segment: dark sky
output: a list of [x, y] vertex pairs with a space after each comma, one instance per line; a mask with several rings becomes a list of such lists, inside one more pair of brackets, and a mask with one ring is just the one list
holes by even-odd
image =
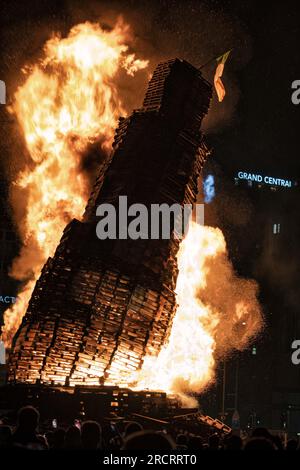
[[228, 2], [233, 10], [247, 25], [252, 41], [252, 57], [245, 67], [237, 73], [241, 93], [237, 110], [237, 124], [227, 132], [218, 136], [217, 153], [221, 160], [226, 159], [229, 167], [259, 170], [283, 177], [299, 178], [298, 135], [300, 112], [300, 107], [292, 104], [291, 99], [291, 83], [300, 76], [300, 57], [296, 47], [300, 42], [299, 6], [295, 8], [296, 3], [288, 2]]
[[[9, 91], [13, 92], [20, 79], [20, 67], [38, 57], [42, 46], [53, 30], [59, 30], [66, 33], [73, 24], [83, 20], [104, 21], [122, 13], [132, 26], [138, 38], [138, 53], [150, 59], [152, 68], [160, 58], [178, 56], [189, 60], [198, 67], [209, 59], [233, 47], [232, 55], [226, 67], [224, 78], [227, 94], [224, 104], [218, 106], [214, 100], [211, 114], [217, 122], [213, 124], [212, 144], [215, 149], [214, 158], [230, 173], [238, 168], [263, 171], [279, 176], [299, 178], [299, 159], [297, 149], [297, 129], [300, 107], [291, 104], [291, 82], [300, 78], [300, 62], [297, 46], [300, 42], [300, 29], [297, 2], [290, 1], [272, 2], [232, 0], [222, 1], [163, 0], [159, 1], [92, 1], [80, 2], [76, 0], [50, 1], [41, 0], [1, 1], [1, 13], [2, 33], [1, 40], [2, 58], [0, 66], [1, 74], [6, 78]], [[208, 79], [212, 80], [214, 64], [202, 70]], [[211, 132], [210, 121], [207, 132]]]

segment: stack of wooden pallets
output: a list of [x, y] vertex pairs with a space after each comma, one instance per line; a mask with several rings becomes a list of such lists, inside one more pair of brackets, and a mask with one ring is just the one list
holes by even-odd
[[133, 112], [130, 117], [121, 119], [116, 133], [111, 158], [100, 168], [82, 223], [74, 220], [67, 226], [54, 256], [47, 261], [37, 282], [26, 313], [15, 338], [9, 365], [9, 381], [65, 385], [129, 385], [133, 373], [141, 367], [145, 355], [157, 355], [167, 341], [176, 309], [175, 287], [178, 271], [177, 256], [180, 241], [174, 236], [172, 224], [171, 237], [164, 239], [118, 239], [99, 240], [96, 235], [96, 209], [99, 204], [108, 203], [115, 205], [117, 216], [119, 196], [127, 196], [128, 204], [143, 203], [149, 210], [152, 204], [194, 204], [197, 196], [197, 180], [208, 153], [199, 126], [207, 111], [211, 95], [211, 87], [202, 77], [199, 71], [186, 62], [176, 59], [159, 65], [153, 74], [142, 108]]

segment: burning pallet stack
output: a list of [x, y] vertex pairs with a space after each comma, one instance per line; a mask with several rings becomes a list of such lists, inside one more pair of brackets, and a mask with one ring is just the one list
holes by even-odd
[[208, 110], [211, 94], [211, 85], [203, 79], [200, 72], [185, 61], [176, 59], [158, 65], [150, 81], [142, 108], [133, 112], [129, 118], [121, 118], [115, 136], [111, 158], [100, 170], [82, 221], [73, 220], [66, 228], [54, 256], [47, 261], [37, 282], [26, 313], [15, 337], [9, 365], [9, 381], [58, 385], [129, 385], [133, 373], [141, 367], [145, 355], [156, 355], [167, 341], [176, 307], [175, 288], [178, 271], [176, 258], [179, 242], [173, 235], [168, 239], [115, 239], [99, 240], [96, 235], [96, 208], [103, 203], [113, 204], [118, 212], [119, 196], [127, 196], [127, 204], [142, 203], [148, 207], [152, 204], [194, 203], [197, 195], [197, 179], [208, 154], [200, 129], [201, 122]]

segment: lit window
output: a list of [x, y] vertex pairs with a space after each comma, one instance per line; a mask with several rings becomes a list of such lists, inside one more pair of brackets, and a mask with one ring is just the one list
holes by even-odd
[[276, 224], [273, 224], [273, 234], [279, 234], [280, 232], [280, 223]]
[[254, 347], [256, 346], [252, 347], [252, 355], [256, 355], [257, 353], [256, 347]]

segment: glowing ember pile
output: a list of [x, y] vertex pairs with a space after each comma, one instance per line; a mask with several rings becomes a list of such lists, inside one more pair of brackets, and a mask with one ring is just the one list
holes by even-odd
[[17, 221], [23, 245], [20, 255], [13, 263], [11, 276], [26, 283], [18, 297], [17, 303], [5, 314], [4, 340], [8, 346], [20, 323], [41, 268], [49, 256], [53, 254], [67, 223], [75, 217], [81, 218], [88, 197], [89, 187], [87, 179], [81, 169], [82, 155], [92, 143], [99, 142], [104, 150], [110, 150], [119, 116], [126, 114], [115, 85], [118, 74], [122, 68], [130, 75], [147, 66], [148, 62], [134, 58], [134, 54], [129, 54], [127, 44], [131, 35], [129, 27], [120, 19], [112, 31], [104, 31], [98, 24], [84, 23], [73, 27], [66, 39], [56, 35], [46, 43], [44, 49], [45, 57], [39, 64], [23, 69], [27, 76], [23, 85], [18, 88], [11, 111], [15, 114], [22, 131], [29, 154], [30, 161], [18, 176], [13, 189], [13, 198], [20, 207], [26, 199], [25, 217]]
[[[75, 266], [72, 256], [80, 256], [67, 245], [72, 237], [87, 233], [85, 225], [94, 223], [88, 216], [82, 225], [70, 224], [53, 258], [63, 230], [72, 218], [80, 218], [87, 201], [89, 186], [81, 167], [82, 157], [92, 143], [99, 142], [105, 151], [110, 150], [118, 117], [125, 114], [116, 86], [116, 77], [122, 67], [130, 75], [147, 66], [147, 62], [135, 59], [134, 55], [128, 53], [128, 27], [119, 21], [112, 31], [103, 31], [99, 26], [87, 23], [75, 26], [66, 39], [54, 37], [45, 44], [45, 60], [30, 69], [25, 84], [18, 89], [12, 109], [20, 123], [31, 160], [16, 182], [16, 194], [26, 194], [26, 215], [19, 228], [24, 243], [19, 257], [13, 264], [12, 275], [26, 283], [17, 303], [5, 315], [4, 339], [9, 344], [21, 321], [35, 285], [35, 289], [24, 326], [20, 328], [11, 364], [11, 381], [15, 378], [16, 368], [20, 381], [75, 385], [80, 383], [99, 384], [104, 377], [115, 383], [127, 383], [133, 387], [157, 389], [182, 395], [203, 390], [213, 380], [216, 360], [233, 349], [242, 349], [261, 326], [261, 315], [254, 282], [237, 279], [227, 258], [225, 241], [220, 230], [192, 224], [178, 252], [178, 273], [176, 290], [178, 308], [170, 331], [175, 306], [174, 289], [177, 271], [176, 263], [169, 260], [176, 257], [178, 243], [168, 240], [159, 245], [142, 246], [133, 241], [137, 253], [139, 249], [144, 271], [137, 275], [134, 265], [128, 275], [105, 264], [107, 259], [92, 259], [82, 257]], [[112, 188], [122, 189], [117, 164], [123, 165], [122, 151], [132, 160], [130, 169], [143, 157], [147, 166], [147, 152], [151, 153], [152, 162], [165, 165], [156, 195], [184, 203], [195, 202], [198, 176], [207, 154], [200, 130], [200, 123], [207, 110], [210, 97], [210, 86], [196, 69], [175, 59], [160, 65], [146, 95], [143, 108], [119, 124], [115, 139], [116, 164], [108, 178], [111, 184], [94, 193], [90, 207], [111, 197]], [[58, 291], [58, 306], [53, 299], [47, 304], [55, 282], [62, 281], [71, 288], [62, 295]], [[117, 246], [118, 258], [132, 260], [129, 241], [124, 250]], [[189, 102], [186, 106], [178, 89], [178, 83], [185, 87]], [[137, 139], [140, 154], [134, 154], [136, 146], [129, 139]], [[164, 99], [163, 91], [167, 85], [168, 99]], [[76, 285], [86, 288], [83, 296]], [[144, 280], [149, 271], [151, 284]], [[38, 282], [41, 268], [49, 257]], [[139, 133], [140, 129], [149, 131], [149, 135]], [[129, 367], [122, 368], [123, 361], [128, 361]], [[144, 327], [143, 339], [137, 338]], [[149, 320], [149, 332], [144, 324]], [[143, 358], [143, 368], [137, 372]], [[32, 344], [26, 346], [28, 336]], [[144, 178], [143, 168], [138, 168]], [[42, 348], [36, 352], [35, 345]], [[165, 107], [160, 115], [160, 106]], [[112, 300], [107, 305], [109, 294]], [[74, 317], [79, 324], [72, 323]]]

